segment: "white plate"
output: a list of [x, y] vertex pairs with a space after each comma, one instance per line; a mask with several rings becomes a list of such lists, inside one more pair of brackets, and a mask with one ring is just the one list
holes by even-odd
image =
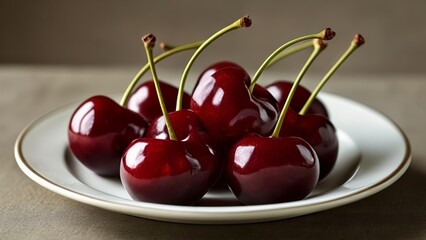
[[250, 206], [240, 205], [233, 195], [227, 189], [221, 188], [210, 191], [197, 206], [177, 206], [140, 202], [132, 200], [121, 185], [120, 180], [99, 177], [79, 163], [67, 150], [67, 129], [69, 118], [78, 103], [61, 108], [35, 120], [22, 131], [15, 144], [15, 157], [19, 166], [26, 175], [45, 188], [64, 196], [97, 207], [140, 217], [164, 221], [203, 224], [226, 224], [269, 221], [294, 217], [329, 209], [356, 201], [378, 192], [396, 181], [407, 169], [411, 160], [411, 152], [408, 140], [399, 127], [385, 116], [365, 106], [351, 100], [331, 94], [324, 93], [319, 96], [324, 102], [329, 110], [331, 118], [337, 128], [340, 146], [337, 163], [331, 174], [319, 183], [313, 193], [303, 200], [286, 203]]

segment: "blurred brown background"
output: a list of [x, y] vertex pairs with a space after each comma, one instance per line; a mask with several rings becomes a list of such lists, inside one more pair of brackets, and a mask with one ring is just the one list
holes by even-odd
[[[210, 1], [138, 1], [134, 0], [126, 1], [111, 0], [103, 1], [43, 1], [2, 0], [0, 4], [0, 64], [43, 64], [88, 66], [97, 65], [127, 65], [134, 66], [144, 64], [146, 60], [140, 41], [141, 35], [152, 31], [158, 39], [174, 44], [181, 44], [203, 39], [247, 13], [253, 19], [253, 26], [249, 29], [234, 31], [219, 40], [206, 51], [194, 67], [200, 67], [218, 60], [226, 59], [235, 61], [254, 71], [273, 50], [286, 41], [305, 34], [318, 32], [325, 27], [332, 27], [337, 33], [337, 37], [331, 42], [328, 49], [313, 67], [313, 71], [325, 71], [347, 47], [355, 32], [360, 32], [365, 36], [367, 43], [364, 48], [353, 56], [350, 64], [345, 65], [340, 72], [387, 73], [422, 73], [426, 71], [424, 62], [426, 30], [425, 1], [420, 0], [406, 1], [371, 1], [367, 0], [347, 1], [334, 0], [330, 1], [231, 1], [220, 0]], [[282, 69], [298, 70], [302, 60], [306, 58], [307, 52], [286, 60], [287, 65], [280, 65]], [[187, 58], [177, 57], [165, 62], [165, 67], [183, 67]]]

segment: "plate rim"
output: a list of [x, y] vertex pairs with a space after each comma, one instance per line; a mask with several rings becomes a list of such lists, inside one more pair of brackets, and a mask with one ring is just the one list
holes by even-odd
[[[142, 202], [129, 202], [121, 203], [104, 199], [96, 198], [61, 185], [49, 179], [31, 166], [27, 159], [25, 159], [23, 151], [23, 143], [28, 133], [40, 123], [59, 112], [76, 104], [79, 101], [74, 101], [56, 108], [34, 119], [24, 127], [24, 128], [19, 134], [14, 145], [14, 153], [16, 162], [22, 171], [32, 180], [47, 189], [58, 194], [82, 203], [108, 210], [151, 219], [164, 221], [185, 223], [212, 224], [218, 223], [223, 224], [229, 224], [251, 222], [262, 222], [287, 218], [283, 217], [259, 220], [253, 219], [241, 220], [235, 221], [231, 215], [226, 220], [219, 214], [234, 213], [242, 213], [246, 214], [251, 213], [284, 210], [280, 205], [287, 204], [286, 210], [290, 210], [297, 211], [302, 208], [321, 208], [314, 211], [302, 214], [296, 214], [293, 216], [298, 216], [321, 211], [351, 203], [372, 195], [388, 187], [401, 177], [409, 167], [412, 157], [412, 152], [410, 143], [408, 137], [399, 125], [385, 114], [362, 103], [339, 95], [324, 92], [318, 97], [325, 96], [331, 96], [360, 106], [374, 112], [391, 123], [402, 137], [406, 150], [403, 158], [395, 169], [384, 178], [373, 184], [360, 188], [359, 190], [346, 195], [324, 201], [316, 202], [315, 198], [302, 200], [305, 202], [298, 201], [292, 202], [260, 205], [228, 206], [188, 206], [170, 205]], [[163, 212], [167, 212], [171, 210], [183, 214], [200, 214], [197, 222], [190, 217], [180, 219], [176, 218], [164, 219], [164, 218], [141, 214], [140, 211], [144, 209]], [[210, 214], [208, 217], [201, 215], [206, 213]]]

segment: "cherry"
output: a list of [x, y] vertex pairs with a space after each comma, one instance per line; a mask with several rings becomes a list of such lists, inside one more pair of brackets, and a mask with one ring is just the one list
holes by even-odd
[[[233, 64], [224, 64], [220, 63], [215, 65], [226, 66], [221, 68], [214, 65], [206, 70], [201, 76], [197, 86], [193, 93], [191, 101], [191, 109], [198, 115], [205, 125], [209, 134], [215, 139], [225, 145], [229, 145], [248, 133], [256, 133], [265, 136], [271, 133], [277, 119], [276, 104], [269, 101], [274, 98], [265, 96], [266, 91], [261, 91], [257, 85], [254, 78], [251, 82], [247, 73], [240, 67]], [[305, 40], [317, 38], [324, 39], [331, 39], [335, 35], [329, 28], [320, 33], [308, 35], [291, 41], [283, 45], [279, 50], [274, 52], [275, 56], [285, 49], [292, 45]], [[255, 76], [256, 80], [273, 58], [268, 58], [261, 67], [262, 71], [258, 71]], [[264, 94], [260, 97], [252, 90], [256, 89]]]
[[134, 141], [129, 147], [123, 155], [120, 175], [123, 185], [129, 194], [133, 199], [148, 202], [182, 205], [192, 204], [203, 196], [208, 191], [208, 186], [203, 186], [205, 183], [200, 160], [194, 158], [186, 151], [184, 143], [179, 141], [143, 138]]
[[[127, 108], [140, 114], [149, 122], [158, 117], [161, 116], [161, 110], [153, 81], [146, 82], [140, 85], [135, 89], [136, 86], [141, 77], [149, 70], [149, 64], [147, 63], [137, 74], [132, 81], [122, 98], [121, 104], [126, 106]], [[169, 109], [173, 108], [176, 104], [176, 100], [178, 93], [178, 89], [170, 84], [160, 81], [160, 87], [165, 96], [164, 99], [166, 107]], [[168, 48], [166, 52], [160, 55], [154, 59], [154, 64], [170, 56], [182, 51], [198, 48], [203, 42], [196, 42], [194, 43], [188, 44], [172, 48]], [[183, 104], [185, 108], [189, 108], [190, 97], [188, 93], [183, 93]]]
[[[237, 119], [233, 122], [230, 120], [238, 114], [239, 109], [231, 106], [224, 106], [228, 103], [235, 102], [233, 99], [222, 101], [222, 96], [217, 95], [212, 103], [212, 95], [217, 94], [211, 88], [215, 80], [209, 72], [216, 72], [212, 75], [222, 75], [218, 78], [229, 78], [230, 82], [235, 82], [238, 86], [235, 90], [231, 83], [228, 87], [227, 96], [231, 96], [231, 91], [238, 90], [235, 92], [244, 94], [244, 90], [250, 83], [250, 79], [247, 73], [239, 66], [230, 62], [221, 62], [208, 68], [199, 79], [194, 90], [191, 101], [191, 108], [200, 118], [206, 127], [208, 132], [215, 140], [224, 144], [234, 140], [242, 134], [250, 132], [253, 128], [258, 129], [263, 128], [262, 120], [256, 120], [264, 117], [267, 122], [272, 115], [272, 122], [275, 121], [276, 113], [275, 107], [267, 103], [267, 107], [272, 111], [263, 111], [262, 106], [263, 102], [260, 104], [251, 100], [251, 96], [246, 89], [245, 94], [246, 101], [242, 105], [249, 105], [255, 112], [249, 113], [245, 120], [241, 120]], [[244, 17], [210, 37], [195, 53], [188, 63], [182, 75], [180, 86], [182, 90], [190, 68], [195, 60], [201, 52], [207, 46], [218, 37], [231, 30], [243, 27], [250, 27], [251, 21], [248, 17]], [[224, 128], [230, 129], [238, 127], [236, 137], [234, 133], [224, 134]], [[212, 112], [216, 112], [222, 108], [228, 112], [227, 116], [216, 115]], [[179, 110], [182, 108], [179, 94], [176, 109]], [[246, 128], [244, 124], [238, 125], [244, 121], [254, 126]], [[261, 116], [260, 110], [268, 116]], [[226, 71], [230, 71], [234, 74], [227, 75]], [[227, 69], [223, 73], [219, 73], [223, 68]], [[261, 129], [265, 132], [270, 131], [271, 127], [267, 130]], [[222, 103], [222, 107], [219, 107], [219, 102]], [[254, 116], [255, 119], [250, 119], [250, 116]], [[219, 132], [217, 132], [217, 126], [219, 126]], [[220, 80], [222, 85], [225, 81]], [[225, 126], [229, 123], [232, 126]], [[241, 88], [243, 91], [237, 91]], [[235, 81], [230, 79], [236, 79]], [[270, 98], [273, 99], [272, 95]]]
[[240, 201], [246, 204], [266, 204], [277, 203], [300, 200], [306, 197], [314, 188], [318, 180], [319, 172], [319, 168], [318, 159], [315, 152], [309, 144], [301, 138], [295, 137], [274, 137], [246, 136], [238, 141], [232, 148], [229, 153], [229, 159], [227, 167], [228, 184], [235, 195]]
[[[326, 117], [319, 115], [301, 115], [310, 107], [311, 102], [315, 100], [315, 95], [311, 95], [300, 114], [294, 111], [290, 108], [285, 116], [284, 123], [287, 127], [282, 129], [279, 135], [282, 136], [297, 136], [302, 138], [308, 142], [313, 147], [317, 154], [320, 164], [320, 174], [319, 179], [321, 180], [330, 173], [334, 166], [337, 159], [338, 151], [339, 146], [335, 128], [331, 122]], [[331, 71], [335, 72], [340, 65], [345, 61], [352, 52], [364, 43], [362, 35], [356, 34], [349, 48], [342, 56], [336, 64], [332, 67]], [[331, 76], [332, 74], [328, 73], [321, 82], [319, 90]], [[295, 95], [295, 91], [293, 88], [288, 95], [290, 99]], [[298, 79], [294, 82], [297, 83], [301, 80], [300, 74]], [[288, 108], [288, 105], [283, 107]], [[308, 66], [311, 63], [307, 63]]]
[[155, 36], [149, 35], [143, 39], [158, 97], [163, 115], [153, 121], [148, 131], [147, 137], [155, 137], [134, 140], [123, 155], [120, 174], [123, 185], [130, 195], [135, 199], [144, 201], [171, 204], [192, 204], [203, 196], [218, 179], [222, 166], [217, 157], [212, 141], [202, 128], [202, 123], [194, 113], [188, 110], [179, 110], [169, 114], [165, 106], [152, 57], [152, 50], [155, 40]]
[[[169, 116], [171, 124], [175, 130], [176, 140], [182, 142], [187, 152], [191, 157], [200, 161], [200, 174], [205, 175], [197, 180], [200, 185], [205, 186], [209, 188], [215, 184], [222, 170], [224, 164], [221, 159], [221, 153], [218, 149], [217, 143], [208, 135], [201, 121], [195, 113], [186, 109], [169, 113]], [[150, 125], [145, 136], [147, 138], [165, 139], [165, 140], [170, 138], [167, 128], [166, 121], [164, 116], [161, 116], [154, 120]], [[206, 193], [201, 189], [200, 194], [204, 195]]]
[[139, 115], [121, 106], [111, 99], [104, 96], [93, 96], [82, 103], [74, 112], [69, 123], [68, 131], [69, 147], [77, 159], [90, 169], [99, 175], [108, 176], [119, 176], [120, 159], [122, 154], [131, 141], [143, 135], [147, 127], [146, 121]]

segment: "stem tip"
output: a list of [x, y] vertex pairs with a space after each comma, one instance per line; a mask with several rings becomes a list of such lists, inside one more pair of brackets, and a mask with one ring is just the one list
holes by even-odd
[[352, 41], [352, 43], [356, 45], [356, 46], [360, 46], [364, 44], [365, 42], [365, 41], [364, 37], [360, 34], [356, 33]]
[[155, 44], [156, 39], [154, 35], [150, 33], [151, 34], [148, 34], [142, 37], [142, 40], [145, 45], [149, 47], [153, 47]]
[[168, 51], [174, 48], [173, 46], [169, 45], [164, 42], [161, 42], [159, 46], [162, 50], [167, 51]]
[[252, 20], [248, 17], [250, 16], [245, 16], [241, 18], [240, 19], [240, 27], [250, 27], [252, 23]]
[[324, 35], [323, 39], [326, 40], [330, 40], [334, 38], [336, 34], [335, 32], [330, 29], [332, 28], [327, 28], [323, 31]]

